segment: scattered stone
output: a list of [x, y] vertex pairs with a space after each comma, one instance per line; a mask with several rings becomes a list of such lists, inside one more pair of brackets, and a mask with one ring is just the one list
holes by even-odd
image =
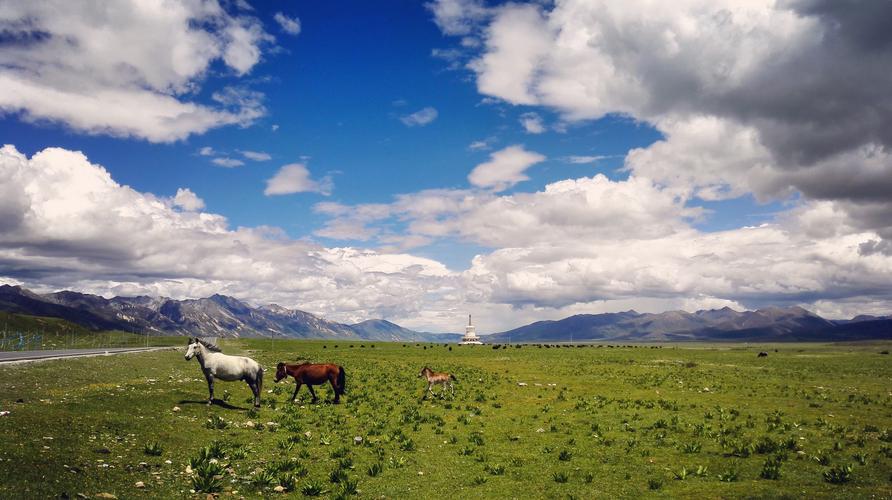
[[535, 431], [538, 433], [544, 433], [545, 431], [545, 429], [543, 428], [539, 428]]
[[144, 462], [139, 462], [138, 465], [139, 467], [144, 468], [148, 468], [148, 463]]
[[423, 476], [424, 474], [424, 472], [423, 471], [419, 471], [417, 474], [420, 476]]
[[193, 472], [193, 470], [190, 465], [187, 465], [185, 471], [186, 474], [190, 474], [190, 476]]
[[528, 384], [524, 382], [520, 382], [519, 381], [518, 386], [524, 387], [522, 386], [527, 386]]
[[285, 488], [283, 486], [279, 485], [277, 485], [274, 489], [275, 492], [280, 493], [284, 492], [285, 490]]
[[0, 411], [0, 417], [9, 415], [12, 412], [8, 411]]
[[104, 492], [103, 492], [96, 495], [95, 494], [95, 498], [106, 499], [113, 500], [117, 500], [118, 497], [110, 493]]
[[143, 481], [137, 481], [134, 486], [137, 488], [141, 488], [139, 489], [145, 488], [145, 485]]
[[363, 440], [363, 439], [361, 436], [357, 436], [353, 438], [353, 440], [355, 445], [359, 445], [362, 444]]
[[312, 435], [311, 431], [307, 431], [304, 433], [305, 437], [310, 438]]
[[172, 410], [174, 412], [180, 412], [181, 410], [181, 408], [177, 406], [174, 406]]
[[172, 461], [168, 459], [167, 461], [166, 459], [164, 463], [169, 465], [172, 464]]
[[255, 423], [252, 421], [248, 421], [244, 424], [246, 428], [248, 428], [253, 429], [255, 427]]

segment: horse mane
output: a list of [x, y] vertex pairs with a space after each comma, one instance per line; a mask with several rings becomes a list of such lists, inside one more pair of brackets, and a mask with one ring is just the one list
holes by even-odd
[[202, 345], [207, 349], [210, 351], [215, 352], [222, 352], [222, 351], [219, 347], [204, 340], [199, 338], [194, 339]]

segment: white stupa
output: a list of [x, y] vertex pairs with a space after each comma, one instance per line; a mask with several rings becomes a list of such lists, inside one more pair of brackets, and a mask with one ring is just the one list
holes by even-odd
[[472, 325], [471, 316], [469, 313], [469, 320], [468, 324], [465, 328], [465, 333], [460, 343], [463, 344], [469, 344], [482, 345], [483, 343], [477, 335], [475, 327]]

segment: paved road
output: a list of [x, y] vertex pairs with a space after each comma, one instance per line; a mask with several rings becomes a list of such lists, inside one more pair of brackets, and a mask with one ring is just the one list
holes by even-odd
[[154, 347], [146, 348], [143, 347], [139, 348], [114, 348], [80, 349], [46, 350], [24, 351], [16, 351], [0, 352], [0, 363], [18, 361], [27, 361], [70, 357], [91, 356], [132, 352], [150, 351], [172, 349], [171, 347]]

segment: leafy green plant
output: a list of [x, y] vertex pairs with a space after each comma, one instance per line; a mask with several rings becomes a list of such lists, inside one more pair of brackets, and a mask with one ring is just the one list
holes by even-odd
[[566, 450], [562, 450], [558, 455], [558, 459], [561, 461], [569, 461], [571, 460], [573, 455], [571, 451]]
[[205, 493], [213, 493], [221, 491], [222, 487], [222, 481], [223, 467], [217, 463], [205, 462], [193, 469], [193, 475], [191, 479], [193, 489]]
[[739, 477], [738, 473], [739, 472], [732, 468], [722, 473], [717, 474], [719, 481], [726, 482], [734, 482], [738, 481]]
[[340, 494], [345, 496], [358, 494], [358, 481], [352, 480], [348, 478], [343, 481], [339, 493]]
[[503, 465], [499, 464], [493, 466], [487, 465], [484, 468], [484, 470], [492, 475], [503, 475], [506, 469]]
[[827, 453], [822, 450], [820, 450], [811, 458], [819, 464], [824, 466], [829, 465], [830, 461], [830, 457]]
[[151, 442], [153, 443], [148, 443], [144, 445], [144, 454], [151, 456], [161, 456], [163, 452], [162, 446], [157, 442]]
[[384, 466], [379, 462], [375, 462], [366, 469], [367, 475], [371, 477], [375, 477], [379, 475], [383, 472]]
[[850, 464], [844, 464], [832, 468], [822, 473], [825, 481], [834, 484], [840, 484], [848, 482], [852, 480], [854, 467]]
[[218, 415], [213, 416], [208, 418], [204, 426], [209, 429], [221, 430], [227, 428], [229, 424], [227, 421]]
[[673, 472], [674, 478], [677, 480], [685, 480], [690, 474], [690, 473], [684, 465], [679, 471]]
[[298, 482], [298, 478], [295, 474], [291, 473], [286, 473], [278, 476], [278, 484], [288, 491], [294, 491], [296, 487]]
[[303, 485], [301, 489], [301, 493], [305, 496], [318, 496], [325, 492], [324, 487], [322, 483], [316, 480], [307, 480]]
[[267, 469], [255, 473], [251, 480], [252, 483], [255, 487], [262, 488], [271, 486], [277, 483], [277, 479], [276, 475], [271, 471]]
[[648, 479], [648, 488], [651, 490], [659, 490], [663, 485], [663, 480], [658, 478], [652, 478]]
[[347, 472], [339, 468], [332, 471], [329, 475], [329, 481], [332, 483], [340, 483], [348, 479]]
[[567, 483], [569, 479], [569, 475], [565, 472], [556, 472], [552, 474], [552, 476], [553, 480], [558, 483]]
[[760, 472], [760, 477], [764, 479], [775, 480], [779, 479], [781, 476], [780, 470], [781, 468], [781, 461], [775, 457], [774, 458], [770, 458], [765, 461]]
[[699, 453], [702, 449], [702, 445], [698, 442], [691, 442], [683, 445], [682, 450], [684, 453], [691, 454]]
[[488, 480], [489, 479], [485, 476], [475, 476], [472, 480], [472, 484], [477, 486], [485, 484]]
[[414, 441], [410, 438], [408, 438], [400, 443], [399, 448], [403, 451], [411, 452], [416, 450], [416, 446]]

